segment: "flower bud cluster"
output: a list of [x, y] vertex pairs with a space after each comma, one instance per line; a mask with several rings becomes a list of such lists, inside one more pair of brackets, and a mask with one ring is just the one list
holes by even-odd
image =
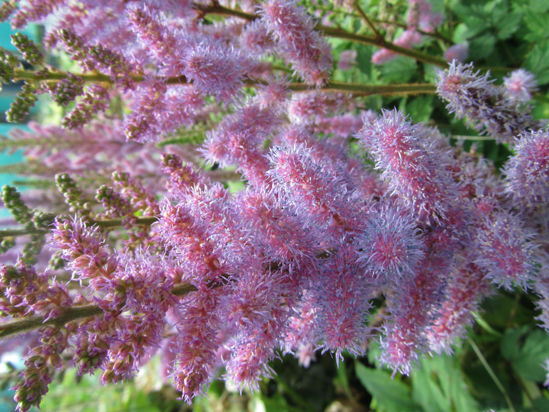
[[29, 314], [38, 315], [42, 315], [47, 320], [51, 318], [55, 318], [62, 314], [64, 309], [71, 306], [73, 301], [64, 285], [54, 281], [50, 281], [49, 276], [45, 274], [38, 275], [32, 268], [27, 267], [24, 263], [20, 262], [17, 266], [2, 266], [0, 270], [0, 286], [4, 292], [1, 298], [1, 310], [3, 314], [13, 317], [22, 317]]
[[6, 185], [2, 187], [2, 200], [6, 208], [10, 210], [10, 212], [15, 220], [19, 223], [25, 226], [31, 224], [33, 214], [26, 204], [22, 201], [20, 193], [12, 186]]
[[101, 86], [96, 84], [86, 87], [83, 95], [71, 112], [65, 116], [62, 122], [63, 126], [70, 129], [79, 128], [91, 120], [92, 116], [105, 111], [108, 106], [108, 90]]
[[548, 204], [549, 200], [549, 187], [547, 183], [549, 179], [549, 132], [544, 130], [526, 132], [516, 141], [515, 150], [516, 154], [510, 159], [505, 168], [506, 180], [506, 191], [513, 199], [519, 209], [524, 208], [531, 209], [536, 206], [543, 206]]
[[85, 198], [74, 180], [67, 173], [63, 173], [55, 176], [55, 181], [58, 189], [65, 199], [65, 203], [69, 206], [69, 210], [73, 213], [77, 211], [84, 214], [88, 207], [85, 202]]
[[31, 41], [28, 37], [21, 33], [17, 33], [11, 36], [13, 45], [20, 51], [26, 61], [33, 65], [42, 65], [44, 57], [34, 42]]
[[7, 83], [12, 81], [14, 69], [18, 67], [19, 65], [18, 59], [8, 51], [0, 48], [0, 79], [3, 83]]
[[16, 0], [8, 0], [3, 2], [0, 6], [0, 21], [4, 21], [8, 19], [12, 13], [16, 10], [17, 6], [17, 4]]
[[29, 114], [32, 107], [37, 100], [37, 86], [31, 82], [26, 82], [16, 96], [9, 109], [6, 113], [6, 121], [13, 123], [23, 123]]
[[50, 95], [55, 102], [61, 105], [66, 105], [75, 100], [78, 96], [82, 95], [84, 87], [84, 81], [80, 76], [69, 73], [65, 79], [55, 82], [48, 82], [43, 85], [47, 90]]
[[39, 344], [31, 348], [26, 355], [25, 364], [25, 368], [20, 377], [19, 381], [13, 388], [15, 392], [14, 400], [18, 403], [16, 410], [19, 412], [26, 412], [33, 406], [39, 406], [42, 396], [47, 393], [49, 384], [53, 379], [53, 374], [54, 370], [62, 367], [62, 360], [60, 355], [67, 346], [67, 338], [69, 333], [67, 329], [60, 330], [55, 327], [48, 326], [42, 329], [40, 333], [40, 340]]

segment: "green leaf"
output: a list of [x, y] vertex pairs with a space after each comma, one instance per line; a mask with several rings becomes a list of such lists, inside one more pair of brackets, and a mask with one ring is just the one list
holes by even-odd
[[406, 57], [398, 57], [380, 66], [382, 77], [385, 81], [389, 83], [394, 82], [405, 83], [409, 81], [412, 77], [416, 71], [417, 65], [416, 61], [410, 58]]
[[367, 358], [369, 363], [375, 365], [376, 368], [382, 368], [382, 364], [379, 360], [381, 354], [381, 350], [380, 345], [378, 341], [372, 341], [370, 344], [369, 349], [367, 352]]
[[[502, 330], [508, 328], [509, 322], [512, 315], [515, 324], [534, 324], [531, 312], [513, 299], [503, 294], [498, 294], [490, 297], [484, 301], [482, 306], [483, 308], [482, 312], [483, 317], [487, 323], [496, 329]], [[483, 146], [487, 146], [493, 148], [495, 142], [485, 141]]]
[[549, 357], [549, 335], [540, 329], [530, 330], [528, 326], [507, 330], [501, 342], [501, 352], [504, 357], [511, 362], [515, 370], [523, 379], [541, 382], [545, 380], [546, 373], [541, 364]]
[[549, 10], [549, 2], [546, 0], [531, 0], [530, 2], [529, 9], [536, 13], [543, 13]]
[[498, 28], [497, 37], [502, 40], [506, 39], [510, 37], [516, 32], [520, 25], [522, 19], [522, 15], [518, 12], [514, 12], [505, 15], [498, 23]]
[[453, 34], [453, 38], [454, 43], [459, 44], [466, 42], [471, 36], [471, 31], [467, 25], [463, 23], [459, 23], [455, 28]]
[[548, 411], [549, 409], [549, 399], [548, 399], [540, 397], [535, 399], [532, 401], [533, 407], [532, 411], [533, 410], [537, 412], [540, 411]]
[[445, 355], [432, 358], [426, 358], [421, 361], [421, 367], [413, 371], [411, 376], [412, 380], [412, 393], [413, 399], [421, 405], [426, 412], [443, 412], [447, 411], [464, 412], [471, 412], [480, 411], [479, 407], [470, 393], [459, 366], [457, 358]]
[[474, 4], [467, 6], [463, 4], [457, 4], [454, 9], [454, 11], [463, 21], [463, 22], [468, 28], [467, 38], [471, 38], [484, 31], [488, 28], [490, 21], [487, 17], [486, 12], [484, 8], [481, 4]]
[[290, 409], [285, 399], [282, 395], [277, 393], [272, 397], [268, 397], [262, 394], [258, 394], [256, 398], [259, 398], [261, 402], [264, 409], [261, 409], [259, 406], [256, 410], [259, 412], [261, 411], [270, 412], [289, 412]]
[[472, 60], [485, 58], [490, 55], [494, 51], [494, 47], [496, 42], [495, 36], [491, 34], [486, 34], [472, 40], [469, 48], [470, 52], [470, 57]]
[[545, 39], [549, 36], [549, 26], [547, 23], [547, 17], [544, 13], [535, 12], [531, 10], [526, 10], [524, 16], [524, 22], [529, 32], [525, 39], [531, 41], [537, 41]]
[[[547, 95], [543, 97], [545, 97], [546, 101], [534, 101], [533, 115], [534, 119], [540, 120], [543, 119], [548, 119], [549, 117], [549, 95]], [[15, 183], [14, 181], [14, 185], [18, 185]]]
[[46, 411], [94, 412], [101, 411], [129, 411], [158, 412], [161, 410], [153, 404], [145, 392], [137, 388], [134, 382], [129, 381], [118, 385], [100, 385], [100, 372], [91, 376], [86, 375], [78, 379], [74, 368], [66, 371], [62, 381], [51, 383], [49, 392], [43, 399], [41, 403], [41, 410]]
[[245, 189], [246, 188], [246, 184], [242, 181], [228, 181], [227, 184], [228, 188], [230, 193], [237, 193]]
[[356, 62], [357, 60], [358, 69], [363, 73], [370, 76], [372, 67], [371, 59], [373, 52], [371, 47], [362, 46], [357, 48], [357, 55]]
[[543, 85], [549, 83], [549, 40], [536, 44], [533, 48], [528, 54], [524, 63], [524, 67], [530, 71], [534, 74], [539, 85]]
[[430, 95], [423, 96], [418, 96], [407, 102], [405, 110], [410, 115], [414, 122], [427, 122], [429, 119], [433, 110], [433, 104], [434, 96]]
[[359, 362], [355, 362], [355, 366], [356, 374], [361, 383], [372, 396], [377, 406], [377, 410], [390, 412], [397, 411], [421, 411], [419, 407], [412, 399], [410, 393], [410, 389], [402, 382], [391, 378], [388, 373], [382, 370], [368, 368]]

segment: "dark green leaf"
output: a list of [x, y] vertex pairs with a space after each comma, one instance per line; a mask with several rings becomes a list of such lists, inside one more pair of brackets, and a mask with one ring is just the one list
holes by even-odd
[[524, 65], [524, 67], [532, 72], [536, 77], [537, 82], [541, 85], [549, 83], [549, 40], [536, 44], [531, 51], [527, 56]]
[[453, 39], [454, 43], [459, 44], [466, 42], [472, 35], [471, 33], [472, 33], [470, 29], [466, 24], [462, 23], [459, 23], [455, 28], [453, 34]]
[[520, 25], [522, 19], [522, 15], [517, 12], [513, 12], [515, 13], [510, 13], [505, 15], [498, 23], [498, 28], [497, 37], [502, 40], [507, 39], [516, 32]]
[[[284, 397], [280, 394], [276, 394], [272, 397], [268, 397], [262, 394], [261, 393], [258, 397], [261, 401], [263, 405], [265, 412], [285, 412], [290, 410], [288, 405]], [[258, 411], [262, 409], [257, 408]]]
[[431, 358], [426, 358], [421, 361], [421, 367], [412, 372], [412, 383], [413, 387], [412, 391], [413, 399], [421, 405], [426, 412], [443, 412], [447, 411], [464, 412], [471, 412], [480, 411], [476, 402], [469, 393], [469, 389], [463, 378], [457, 359], [446, 355]]
[[390, 412], [397, 411], [417, 411], [421, 410], [417, 404], [412, 400], [409, 388], [402, 382], [391, 378], [387, 372], [379, 369], [371, 369], [356, 361], [355, 367], [357, 376], [361, 383], [372, 396], [377, 404], [377, 410]]
[[416, 61], [410, 58], [406, 57], [398, 57], [380, 66], [381, 76], [382, 74], [382, 79], [389, 83], [394, 82], [404, 83], [409, 81], [416, 71], [417, 65]]
[[496, 41], [495, 35], [490, 34], [486, 34], [472, 40], [469, 48], [470, 52], [470, 58], [474, 60], [477, 59], [482, 59], [488, 56], [493, 52]]
[[434, 96], [430, 95], [423, 96], [418, 96], [407, 102], [406, 107], [406, 111], [411, 117], [414, 122], [424, 122], [428, 121], [430, 117], [433, 110], [433, 104]]
[[530, 330], [528, 326], [524, 326], [520, 328], [507, 330], [501, 342], [501, 352], [504, 357], [511, 362], [515, 370], [523, 379], [541, 382], [545, 380], [546, 373], [542, 366], [543, 362], [549, 357], [549, 335], [540, 329]]
[[357, 55], [356, 62], [357, 60], [358, 69], [363, 73], [369, 76], [371, 73], [371, 66], [372, 68], [371, 58], [373, 53], [371, 47], [362, 46], [357, 49]]
[[543, 13], [549, 10], [549, 2], [546, 0], [530, 0], [529, 9], [536, 13]]
[[534, 42], [545, 39], [549, 36], [549, 26], [547, 23], [547, 16], [543, 13], [535, 12], [531, 10], [526, 10], [524, 16], [524, 22], [530, 33], [526, 36], [526, 40]]

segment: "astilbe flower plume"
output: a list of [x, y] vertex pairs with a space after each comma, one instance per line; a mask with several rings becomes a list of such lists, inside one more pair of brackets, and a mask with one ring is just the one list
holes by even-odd
[[288, 114], [292, 123], [299, 124], [314, 124], [317, 119], [324, 117], [337, 112], [341, 112], [346, 108], [350, 109], [352, 106], [347, 96], [339, 93], [326, 93], [313, 91], [294, 95], [288, 104]]
[[329, 351], [334, 353], [338, 362], [343, 359], [342, 351], [346, 350], [355, 355], [360, 355], [364, 353], [365, 349], [364, 345], [371, 332], [366, 322], [371, 306], [369, 299], [374, 289], [372, 279], [364, 273], [360, 274], [360, 265], [357, 261], [357, 254], [353, 245], [345, 244], [338, 247], [338, 252], [330, 256], [323, 263], [317, 275], [311, 280], [315, 283], [311, 288], [311, 292], [317, 301], [315, 317], [317, 338], [323, 351]]
[[[394, 44], [401, 47], [410, 49], [414, 46], [420, 44], [423, 39], [423, 35], [417, 29], [427, 32], [432, 32], [441, 24], [444, 19], [442, 14], [432, 12], [432, 6], [430, 2], [426, 0], [410, 0], [409, 4], [406, 29], [394, 40]], [[395, 58], [399, 55], [391, 50], [384, 48], [375, 52], [372, 56], [371, 61], [376, 64], [382, 64]]]
[[83, 219], [73, 218], [71, 219], [57, 219], [52, 234], [52, 240], [53, 244], [62, 254], [63, 259], [67, 261], [75, 279], [80, 281], [86, 279], [91, 279], [93, 284], [93, 279], [105, 277], [110, 278], [116, 267], [116, 263], [112, 258], [105, 246], [104, 241], [97, 227], [87, 227]]
[[239, 40], [243, 48], [259, 55], [262, 55], [270, 52], [275, 46], [274, 40], [266, 27], [261, 20], [257, 20], [247, 25], [240, 36]]
[[517, 141], [514, 149], [515, 155], [511, 157], [505, 166], [506, 184], [505, 190], [512, 198], [514, 202], [519, 208], [524, 207], [531, 208], [536, 205], [546, 205], [549, 201], [549, 131], [540, 130], [538, 131], [532, 131], [523, 133]]
[[355, 66], [356, 66], [356, 62], [357, 54], [356, 50], [346, 50], [342, 52], [341, 52], [339, 61], [338, 62], [338, 69], [343, 70], [349, 70]]
[[249, 267], [247, 271], [235, 284], [226, 306], [229, 314], [228, 318], [232, 323], [231, 327], [235, 330], [233, 339], [227, 345], [233, 354], [227, 363], [227, 371], [226, 378], [241, 388], [259, 389], [259, 381], [264, 377], [272, 377], [275, 373], [267, 363], [276, 356], [275, 350], [289, 315], [286, 305], [291, 306], [296, 292], [289, 294], [292, 285], [288, 275], [283, 272], [264, 273], [260, 264]]
[[[414, 29], [408, 29], [403, 32], [399, 37], [395, 39], [394, 44], [401, 47], [407, 48], [411, 48], [415, 45], [418, 45], [422, 39], [422, 35]], [[398, 54], [388, 49], [382, 49], [377, 51], [373, 54], [371, 59], [373, 63], [378, 64], [382, 64], [395, 58], [399, 55]]]
[[437, 353], [452, 353], [452, 346], [458, 338], [465, 336], [467, 326], [473, 322], [472, 312], [479, 309], [481, 299], [490, 293], [491, 289], [483, 271], [472, 262], [471, 256], [460, 256], [458, 262], [450, 273], [440, 305], [436, 310], [433, 322], [427, 329], [426, 334], [430, 351]]
[[236, 165], [250, 184], [260, 186], [266, 183], [266, 173], [268, 169], [268, 161], [261, 146], [278, 123], [277, 116], [268, 108], [261, 109], [259, 105], [251, 104], [243, 107], [234, 114], [225, 117], [215, 130], [207, 133], [207, 138], [202, 149], [204, 156], [212, 163], [218, 162], [222, 166]]
[[72, 328], [69, 326], [60, 330], [54, 326], [43, 327], [40, 333], [40, 343], [27, 350], [25, 361], [25, 368], [20, 377], [18, 382], [13, 388], [15, 391], [14, 399], [18, 404], [16, 410], [19, 412], [26, 412], [33, 406], [38, 406], [43, 395], [47, 393], [49, 384], [53, 379], [54, 370], [62, 368], [62, 361], [60, 354], [67, 346], [67, 340]]
[[357, 206], [352, 192], [345, 181], [346, 174], [341, 169], [337, 175], [327, 173], [334, 170], [326, 159], [315, 159], [312, 149], [303, 144], [297, 144], [286, 148], [278, 148], [270, 153], [270, 160], [272, 167], [269, 174], [273, 181], [273, 188], [283, 196], [289, 207], [304, 218], [307, 226], [314, 230], [320, 230], [331, 235], [324, 238], [327, 246], [334, 240], [334, 236], [340, 235], [342, 230], [356, 230], [360, 220], [359, 216], [360, 210]]
[[536, 262], [535, 253], [536, 247], [532, 240], [535, 234], [525, 227], [518, 216], [506, 211], [495, 211], [491, 214], [483, 216], [475, 242], [478, 255], [474, 261], [490, 280], [499, 285], [510, 288], [514, 283], [526, 289], [534, 274]]
[[16, 11], [12, 17], [11, 22], [12, 26], [16, 28], [22, 28], [29, 22], [43, 19], [55, 10], [63, 6], [66, 0], [48, 0], [44, 1], [40, 0], [31, 0]]
[[[451, 256], [441, 251], [430, 251], [418, 265], [418, 270], [413, 274], [402, 279], [398, 286], [386, 292], [387, 306], [389, 313], [387, 320], [382, 327], [380, 362], [393, 369], [393, 374], [399, 372], [405, 375], [409, 375], [412, 369], [417, 363], [421, 354], [428, 350], [428, 340], [425, 333], [432, 320], [432, 313], [438, 307], [445, 285], [445, 275], [451, 266]], [[428, 239], [424, 242], [428, 245], [434, 239]]]
[[[531, 75], [515, 71], [501, 86], [456, 60], [439, 77], [438, 92], [458, 118], [467, 117], [474, 128], [514, 145], [502, 179], [494, 166], [430, 126], [413, 123], [400, 111], [362, 112], [352, 95], [334, 92], [339, 82], [329, 82], [333, 52], [315, 22], [295, 0], [249, 1], [235, 11], [218, 3], [167, 0], [131, 1], [21, 2], [13, 22], [16, 26], [47, 18], [46, 41], [61, 47], [89, 73], [62, 76], [48, 68], [36, 73], [36, 82], [28, 82], [9, 118], [22, 119], [36, 98], [34, 91], [48, 92], [60, 104], [76, 101], [75, 109], [64, 119], [64, 126], [78, 130], [32, 125], [31, 132], [14, 132], [5, 147], [33, 146], [25, 151], [29, 176], [56, 179], [58, 199], [38, 204], [54, 214], [31, 210], [10, 188], [4, 189], [6, 203], [24, 230], [38, 232], [21, 252], [21, 240], [1, 242], [15, 258], [45, 239], [55, 258], [47, 271], [21, 263], [0, 268], [0, 309], [13, 325], [32, 315], [45, 319], [30, 344], [21, 381], [16, 386], [20, 411], [38, 404], [54, 374], [68, 358], [80, 375], [101, 370], [103, 383], [128, 380], [159, 351], [164, 375], [189, 405], [219, 375], [240, 389], [258, 390], [261, 379], [275, 375], [270, 363], [280, 352], [293, 354], [307, 367], [318, 351], [333, 353], [338, 363], [345, 352], [362, 356], [374, 335], [380, 339], [380, 363], [407, 375], [423, 354], [449, 352], [493, 286], [535, 288], [544, 328], [549, 326], [546, 266], [549, 138], [533, 119], [527, 102], [536, 86]], [[407, 49], [421, 43], [425, 32], [432, 33], [443, 19], [427, 0], [410, 0], [407, 24], [394, 43]], [[1, 52], [1, 76], [10, 79], [19, 68], [16, 57]], [[101, 117], [84, 128], [91, 117], [111, 106], [113, 118], [119, 96], [124, 102], [119, 120]], [[16, 41], [32, 63], [42, 64], [37, 51], [21, 38]], [[355, 51], [340, 53], [339, 68], [345, 70], [354, 65]], [[187, 132], [198, 133], [202, 146], [179, 145]], [[398, 54], [382, 48], [372, 59], [379, 64]], [[447, 49], [447, 58], [465, 58], [462, 44]], [[290, 66], [305, 83], [278, 75]], [[70, 278], [65, 285], [55, 280], [62, 265]], [[62, 314], [85, 314], [62, 324]], [[343, 35], [346, 29], [329, 27], [325, 31]], [[209, 13], [234, 14], [210, 20]], [[373, 319], [369, 317], [379, 302], [382, 306]], [[362, 157], [374, 159], [375, 171]], [[159, 142], [169, 132], [177, 136]]]
[[428, 32], [433, 32], [435, 28], [443, 22], [444, 16], [440, 13], [433, 12], [431, 3], [426, 0], [409, 0], [409, 7], [407, 19], [408, 26], [416, 28], [418, 27], [422, 30]]
[[3, 265], [0, 269], [0, 286], [4, 289], [4, 294], [0, 300], [0, 309], [4, 314], [8, 314], [13, 317], [19, 317], [28, 315], [30, 313], [43, 315], [45, 319], [49, 319], [57, 317], [62, 313], [64, 308], [68, 307], [72, 304], [72, 300], [65, 286], [55, 281], [51, 281], [47, 273], [38, 274], [33, 268], [29, 268], [23, 263], [20, 260], [15, 267]]
[[128, 19], [134, 32], [144, 45], [148, 46], [149, 54], [152, 54], [159, 61], [163, 61], [163, 71], [168, 75], [181, 75], [181, 71], [184, 67], [183, 63], [175, 51], [186, 46], [186, 37], [177, 36], [175, 32], [166, 26], [162, 24], [160, 16], [157, 9], [149, 7], [145, 4], [141, 6], [135, 4], [131, 4], [128, 13]]
[[379, 277], [381, 282], [399, 282], [403, 277], [407, 277], [416, 273], [419, 264], [424, 256], [424, 246], [415, 223], [405, 210], [392, 206], [384, 205], [371, 210], [367, 218], [367, 222], [363, 231], [356, 239], [356, 246], [358, 250], [358, 260], [365, 269], [365, 276], [375, 279]]
[[314, 29], [314, 24], [303, 8], [299, 7], [293, 0], [269, 0], [261, 5], [262, 21], [277, 40], [277, 45], [285, 59], [292, 63], [296, 71], [307, 81], [319, 85], [326, 82], [332, 65], [331, 47]]
[[220, 301], [221, 290], [210, 289], [204, 286], [199, 289], [197, 293], [184, 299], [179, 308], [175, 309], [175, 318], [179, 321], [175, 326], [177, 333], [177, 340], [173, 340], [167, 350], [173, 353], [173, 363], [170, 369], [174, 372], [172, 377], [175, 387], [182, 392], [182, 399], [190, 403], [193, 398], [204, 393], [205, 386], [211, 382], [213, 375], [218, 364], [217, 351], [221, 345], [219, 330], [221, 329], [221, 320], [217, 314], [216, 309]]
[[[134, 176], [139, 177], [143, 185], [153, 190], [161, 190], [162, 182], [154, 176], [154, 172], [157, 168], [158, 149], [154, 150], [154, 143], [142, 144], [126, 141], [124, 137], [123, 126], [120, 121], [110, 121], [100, 118], [77, 130], [68, 130], [59, 126], [47, 125], [40, 125], [34, 122], [28, 124], [29, 130], [13, 129], [9, 132], [9, 137], [15, 146], [25, 146], [23, 154], [27, 160], [25, 169], [17, 172], [33, 178], [52, 179], [56, 174], [68, 172], [72, 175], [77, 177], [80, 183], [85, 180], [85, 187], [91, 186], [89, 180], [104, 181], [104, 176], [109, 176], [115, 171], [130, 173]], [[42, 202], [43, 206], [53, 212], [64, 212], [52, 199], [47, 205]], [[58, 197], [51, 195], [54, 200]], [[93, 187], [93, 193], [97, 187]]]
[[402, 200], [403, 204], [413, 209], [416, 216], [427, 222], [438, 221], [445, 218], [450, 205], [450, 201], [457, 188], [451, 176], [445, 167], [450, 161], [446, 153], [427, 146], [421, 138], [421, 129], [413, 125], [399, 111], [383, 111], [381, 117], [372, 121], [365, 118], [364, 126], [357, 135], [363, 145], [373, 157], [376, 163], [376, 168], [382, 170], [381, 177], [388, 183], [390, 191]]
[[446, 71], [438, 71], [437, 94], [446, 101], [448, 110], [458, 118], [466, 118], [471, 126], [480, 132], [488, 133], [499, 142], [510, 142], [520, 133], [529, 128], [535, 128], [539, 126], [533, 119], [529, 108], [519, 105], [514, 101], [509, 99], [502, 87], [494, 85], [488, 73], [484, 74], [474, 71], [472, 64], [461, 64], [454, 60]]
[[524, 103], [529, 101], [532, 97], [532, 93], [536, 90], [537, 83], [533, 74], [523, 69], [519, 69], [514, 71], [508, 76], [504, 78], [504, 83], [506, 94], [511, 100]]
[[241, 221], [245, 222], [246, 230], [250, 232], [257, 247], [273, 259], [280, 259], [280, 262], [291, 262], [298, 264], [303, 261], [309, 261], [313, 258], [314, 244], [314, 238], [310, 234], [302, 229], [302, 224], [298, 218], [284, 212], [282, 205], [272, 192], [262, 189], [257, 190], [250, 189], [241, 192], [235, 201], [236, 206], [241, 217]]
[[206, 40], [190, 46], [184, 55], [185, 67], [184, 74], [192, 81], [197, 90], [205, 94], [210, 94], [224, 101], [228, 101], [234, 98], [241, 86], [245, 74], [249, 66], [247, 57], [242, 55], [237, 49], [209, 40]]

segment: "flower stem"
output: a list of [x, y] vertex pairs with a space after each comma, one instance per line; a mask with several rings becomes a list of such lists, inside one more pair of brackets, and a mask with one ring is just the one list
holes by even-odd
[[[331, 92], [348, 92], [352, 93], [356, 96], [379, 95], [396, 95], [419, 94], [434, 94], [437, 88], [433, 85], [428, 83], [402, 84], [374, 85], [355, 84], [351, 83], [333, 82], [328, 83], [322, 88], [315, 90], [319, 90]], [[288, 86], [292, 91], [306, 91], [310, 89], [309, 85], [302, 83], [293, 83]]]
[[[341, 92], [348, 92], [358, 95], [371, 95], [375, 94], [390, 95], [415, 94], [423, 93], [432, 95], [435, 91], [435, 86], [428, 83], [406, 84], [372, 85], [366, 85], [353, 83], [331, 82], [320, 88], [306, 83], [299, 82], [289, 83], [288, 89], [298, 92], [313, 90], [318, 91]], [[45, 80], [60, 80], [68, 77], [68, 73], [62, 72], [35, 73], [31, 71], [19, 70], [15, 72], [14, 80], [32, 80], [36, 81]], [[96, 73], [78, 74], [87, 82], [112, 82], [113, 80], [107, 75]], [[163, 80], [168, 84], [183, 84], [188, 83], [187, 79], [183, 76], [164, 78], [159, 80]], [[246, 81], [245, 85], [248, 87], [256, 87], [265, 83], [261, 81]], [[138, 75], [131, 75], [133, 81], [142, 81], [144, 78]]]
[[[50, 231], [44, 229], [28, 228], [17, 228], [15, 229], [4, 229], [0, 230], [0, 239], [4, 237], [13, 237], [22, 236], [41, 233], [45, 234]], [[109, 228], [121, 226], [123, 225], [123, 219], [110, 219], [106, 220], [91, 220], [90, 224], [105, 228]], [[158, 218], [149, 216], [147, 217], [140, 217], [136, 219], [136, 225], [150, 225], [155, 222]]]
[[379, 31], [377, 30], [372, 21], [360, 6], [359, 1], [360, 0], [354, 0], [354, 4], [353, 2], [354, 7], [360, 15], [361, 17], [372, 31], [374, 34], [376, 38], [383, 40], [383, 37]]
[[[437, 57], [428, 55], [419, 51], [405, 48], [398, 46], [393, 43], [385, 41], [379, 34], [374, 36], [367, 36], [351, 33], [339, 28], [329, 27], [317, 24], [316, 29], [331, 37], [345, 39], [355, 42], [376, 46], [388, 49], [398, 54], [404, 55], [426, 63], [430, 63], [443, 68], [447, 67], [448, 63], [444, 59]], [[242, 18], [251, 21], [259, 18], [259, 15], [247, 13], [241, 11], [224, 7], [215, 2], [210, 5], [206, 6], [194, 4], [195, 9], [201, 11], [204, 15], [209, 14], [232, 16]]]
[[486, 359], [474, 341], [469, 337], [467, 339], [473, 350], [477, 356], [487, 372], [495, 384], [502, 394], [506, 401], [508, 405], [511, 412], [515, 412], [514, 407], [505, 389], [495, 373], [488, 363]]
[[[99, 306], [93, 305], [84, 305], [69, 308], [64, 311], [61, 315], [55, 318], [46, 319], [42, 316], [33, 316], [15, 320], [0, 324], [0, 339], [32, 330], [48, 325], [62, 326], [72, 321], [99, 315], [104, 312]], [[183, 296], [197, 289], [193, 286], [185, 283], [175, 286], [171, 291], [174, 296]]]

